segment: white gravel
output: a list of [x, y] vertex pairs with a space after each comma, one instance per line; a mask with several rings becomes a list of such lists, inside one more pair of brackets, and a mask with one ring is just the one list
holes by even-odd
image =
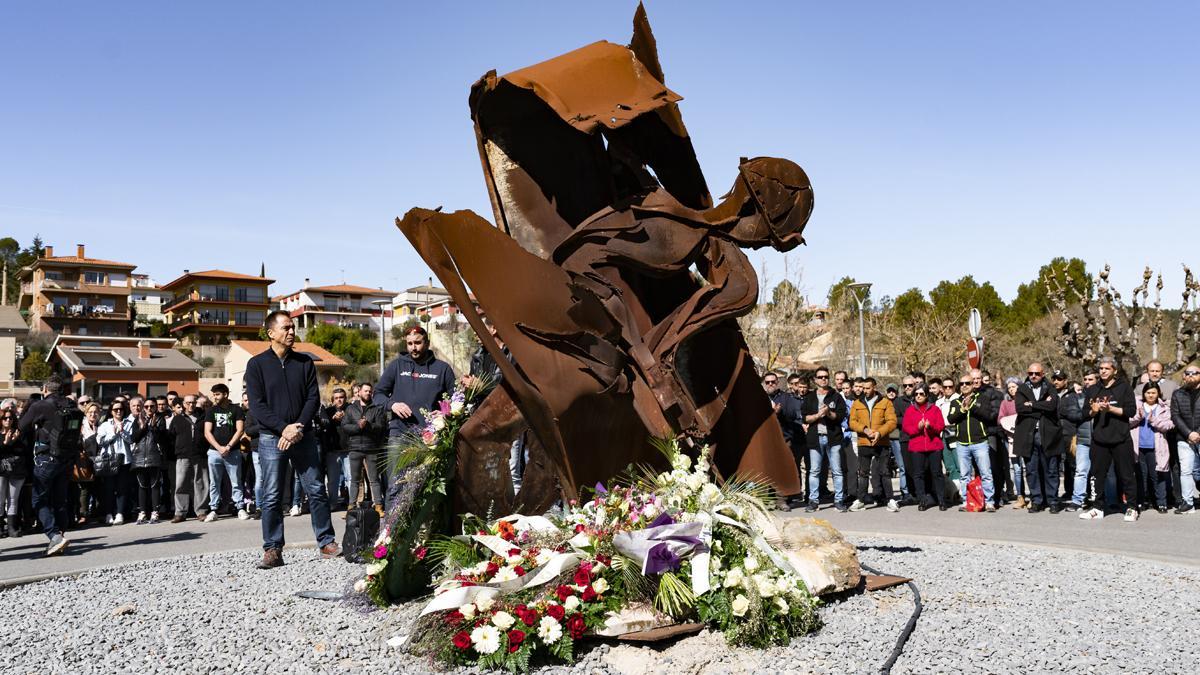
[[[323, 561], [311, 550], [287, 550], [288, 566], [269, 572], [253, 568], [260, 552], [251, 550], [133, 564], [0, 591], [4, 608], [5, 672], [136, 673], [168, 672], [430, 672], [432, 664], [387, 647], [386, 639], [405, 632], [419, 605], [369, 613], [352, 603], [295, 598], [298, 590], [346, 590], [358, 569], [341, 561]], [[883, 571], [916, 578], [925, 604], [924, 612], [893, 672], [957, 674], [966, 670], [995, 673], [1078, 672], [1103, 673], [1195, 673], [1194, 645], [1200, 643], [1200, 627], [1194, 619], [1200, 600], [1200, 569], [1108, 555], [994, 544], [935, 543], [873, 538], [857, 540], [862, 561]], [[707, 633], [652, 648], [597, 643], [573, 668], [547, 667], [542, 673], [740, 673], [761, 672], [874, 673], [885, 660], [913, 609], [912, 593], [901, 587], [832, 601], [821, 610], [825, 628], [784, 648], [761, 651], [727, 649], [721, 636]]]

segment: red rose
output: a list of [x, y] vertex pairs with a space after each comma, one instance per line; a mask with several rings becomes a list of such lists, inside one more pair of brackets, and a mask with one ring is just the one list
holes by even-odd
[[565, 611], [562, 605], [556, 605], [548, 605], [546, 608], [546, 614], [558, 621], [562, 621], [565, 615]]
[[521, 566], [519, 565], [514, 567], [514, 573], [518, 576], [523, 576], [526, 574], [526, 570]]
[[518, 548], [511, 548], [507, 553], [508, 556], [512, 556], [521, 555], [521, 550]]
[[573, 580], [575, 585], [580, 586], [585, 586], [591, 583], [590, 568], [586, 568], [582, 566], [575, 572]]
[[516, 652], [520, 647], [526, 636], [525, 632], [515, 629], [508, 631], [507, 635], [509, 644], [508, 652], [512, 653]]
[[559, 585], [556, 590], [556, 594], [560, 602], [565, 602], [568, 597], [574, 595], [575, 590], [565, 585]]
[[597, 561], [607, 566], [611, 566], [611, 561], [612, 561], [611, 557], [603, 555], [597, 555], [596, 557]]
[[573, 639], [578, 639], [583, 636], [587, 629], [586, 623], [582, 615], [583, 614], [576, 613], [566, 621], [566, 626], [568, 631]]
[[489, 577], [493, 576], [497, 573], [499, 569], [499, 565], [493, 562], [489, 562], [486, 568], [486, 572], [485, 574]]
[[576, 534], [580, 533], [584, 531], [585, 527], [583, 524], [577, 524], [574, 529], [574, 531]]
[[457, 610], [453, 610], [445, 616], [445, 621], [448, 625], [457, 626], [464, 620], [464, 616]]
[[520, 618], [525, 625], [532, 627], [538, 620], [539, 616], [536, 610], [527, 610], [520, 615]]
[[454, 635], [453, 640], [454, 646], [461, 650], [465, 650], [471, 647], [471, 640], [469, 634], [464, 631], [460, 631]]
[[427, 555], [428, 551], [426, 547], [419, 547], [414, 553], [415, 558], [419, 561], [424, 560]]
[[589, 584], [582, 593], [581, 598], [583, 602], [590, 602], [594, 601], [597, 597], [597, 595], [593, 588]]

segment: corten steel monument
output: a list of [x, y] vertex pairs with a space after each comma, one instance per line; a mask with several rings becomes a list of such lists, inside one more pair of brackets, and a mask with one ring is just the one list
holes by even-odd
[[[755, 307], [759, 281], [742, 248], [770, 246], [785, 252], [799, 245], [814, 202], [808, 178], [797, 164], [778, 158], [742, 159], [733, 189], [715, 207], [676, 103], [682, 98], [667, 88], [644, 9], [638, 7], [630, 46], [599, 42], [504, 76], [489, 72], [471, 88], [470, 108], [496, 225], [469, 211], [411, 210], [396, 223], [441, 280], [503, 372], [504, 378], [460, 432], [455, 490], [456, 512], [541, 513], [561, 495], [572, 497], [577, 486], [607, 480], [633, 462], [658, 463], [653, 437], [679, 437], [713, 444], [716, 469], [723, 475], [761, 476], [783, 494], [800, 493], [796, 465], [763, 390], [736, 319]], [[531, 456], [520, 491], [514, 496], [507, 468], [511, 441], [527, 428]], [[510, 364], [474, 309], [468, 287], [514, 357]]]

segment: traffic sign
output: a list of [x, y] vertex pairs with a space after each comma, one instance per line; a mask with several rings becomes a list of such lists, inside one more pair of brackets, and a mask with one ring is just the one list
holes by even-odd
[[982, 324], [981, 315], [978, 309], [973, 308], [970, 312], [968, 327], [970, 337], [975, 340], [979, 340], [982, 336], [981, 331]]
[[967, 354], [970, 367], [974, 369], [981, 367], [982, 359], [982, 340], [970, 339], [967, 345]]

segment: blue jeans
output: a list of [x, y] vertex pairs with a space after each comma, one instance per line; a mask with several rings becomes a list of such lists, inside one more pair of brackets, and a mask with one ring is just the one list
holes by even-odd
[[841, 463], [841, 449], [839, 445], [829, 446], [828, 437], [824, 435], [818, 435], [818, 448], [809, 448], [809, 502], [813, 504], [819, 504], [820, 476], [823, 462], [828, 461], [834, 484], [834, 505], [840, 505], [844, 499], [844, 488], [843, 473]]
[[1181, 495], [1183, 504], [1190, 506], [1197, 496], [1197, 486], [1200, 482], [1200, 444], [1193, 444], [1181, 439], [1177, 444], [1177, 450], [1180, 464], [1181, 476]]
[[1075, 457], [1075, 473], [1073, 481], [1072, 503], [1077, 506], [1083, 506], [1087, 496], [1087, 483], [1091, 465], [1089, 446], [1077, 443]]
[[968, 445], [960, 443], [956, 448], [961, 478], [960, 485], [960, 492], [964, 499], [967, 493], [966, 486], [975, 474], [972, 458], [978, 466], [978, 473], [981, 479], [986, 504], [994, 501], [995, 487], [990, 464], [990, 447], [987, 441]]
[[1025, 473], [1026, 463], [1023, 458], [1014, 456], [1010, 458], [1011, 472], [1015, 493], [1018, 496], [1023, 496], [1025, 489]]
[[32, 492], [32, 504], [45, 535], [52, 540], [55, 535], [62, 534], [68, 521], [68, 470], [70, 463], [47, 454], [41, 454], [34, 457]]
[[905, 465], [903, 459], [902, 447], [899, 440], [890, 440], [891, 451], [898, 469], [900, 490], [902, 497], [907, 498], [909, 494]]
[[264, 549], [282, 549], [285, 542], [281, 498], [288, 462], [292, 466], [308, 496], [312, 528], [319, 547], [323, 547], [333, 542], [335, 535], [322, 476], [320, 459], [315, 442], [309, 435], [304, 436], [299, 443], [283, 451], [278, 449], [278, 437], [264, 433], [259, 436], [259, 460], [262, 471], [261, 517]]
[[257, 508], [261, 506], [262, 492], [262, 469], [259, 451], [256, 449], [252, 451], [252, 460], [254, 468], [255, 480], [253, 488], [254, 502]]
[[223, 457], [215, 449], [208, 449], [207, 454], [207, 464], [209, 472], [209, 498], [211, 511], [217, 512], [219, 508], [222, 488], [222, 476], [228, 475], [231, 486], [231, 494], [232, 500], [237, 509], [245, 508], [241, 485], [241, 453], [235, 449], [230, 451]]

